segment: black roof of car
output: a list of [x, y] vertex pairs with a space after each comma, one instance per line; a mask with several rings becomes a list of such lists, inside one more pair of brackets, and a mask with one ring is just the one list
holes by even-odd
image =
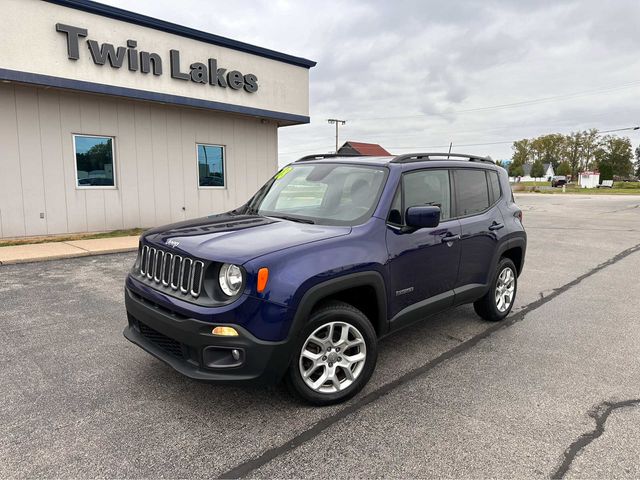
[[368, 156], [348, 154], [322, 154], [308, 155], [299, 159], [294, 163], [326, 160], [343, 161], [350, 163], [356, 160], [360, 163], [379, 165], [415, 163], [433, 161], [449, 161], [456, 162], [461, 161], [472, 162], [476, 162], [493, 165], [495, 166], [495, 162], [489, 158], [470, 154], [432, 152], [430, 153], [412, 153], [393, 156]]

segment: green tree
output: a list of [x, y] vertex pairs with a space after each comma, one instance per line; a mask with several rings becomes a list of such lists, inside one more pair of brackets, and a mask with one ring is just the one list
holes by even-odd
[[606, 163], [599, 164], [600, 182], [601, 184], [603, 180], [612, 180], [613, 178], [613, 169], [611, 165]]
[[570, 163], [567, 161], [562, 161], [558, 166], [556, 173], [558, 175], [564, 176], [568, 176], [572, 174], [572, 169]]
[[111, 139], [108, 139], [107, 142], [96, 144], [92, 146], [84, 153], [77, 153], [78, 170], [89, 172], [95, 170], [103, 170], [107, 164], [113, 164]]
[[534, 158], [534, 160], [552, 164], [554, 169], [555, 170], [561, 161], [565, 158], [567, 149], [567, 138], [561, 134], [549, 134], [538, 137], [531, 141], [531, 146]]
[[640, 146], [638, 146], [635, 150], [635, 155], [636, 159], [635, 166], [635, 175], [636, 177], [640, 177]]
[[[633, 171], [633, 151], [630, 139], [626, 137], [620, 137], [608, 135], [603, 137], [598, 149], [596, 150], [595, 155], [598, 167], [601, 173], [601, 178], [606, 179], [612, 179], [614, 175], [624, 177], [632, 176]], [[603, 178], [603, 169], [611, 178]]]
[[514, 152], [512, 158], [512, 165], [522, 165], [528, 163], [532, 160], [531, 155], [532, 154], [531, 141], [528, 139], [521, 139], [523, 140], [514, 141], [512, 148]]
[[573, 132], [566, 137], [566, 159], [570, 167], [570, 173], [574, 179], [576, 178], [580, 168], [580, 164], [583, 136], [583, 132]]
[[595, 168], [597, 165], [596, 155], [600, 146], [601, 141], [599, 137], [598, 129], [590, 129], [590, 130], [582, 132], [582, 136], [580, 152], [580, 163], [579, 167], [580, 171], [589, 170]]
[[531, 168], [531, 172], [530, 174], [536, 181], [539, 177], [540, 178], [544, 177], [545, 173], [544, 165], [543, 164], [541, 160], [536, 160], [533, 164]]
[[519, 177], [524, 176], [524, 172], [523, 168], [521, 164], [517, 164], [513, 161], [509, 166], [508, 173], [509, 171], [509, 176], [514, 177]]

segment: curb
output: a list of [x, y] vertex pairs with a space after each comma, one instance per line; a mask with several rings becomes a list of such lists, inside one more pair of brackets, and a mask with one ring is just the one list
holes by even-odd
[[137, 247], [133, 248], [122, 248], [100, 251], [84, 251], [58, 255], [53, 255], [45, 257], [25, 258], [0, 261], [0, 266], [45, 262], [50, 261], [74, 258], [78, 258], [92, 256], [113, 254], [133, 252], [137, 251]]

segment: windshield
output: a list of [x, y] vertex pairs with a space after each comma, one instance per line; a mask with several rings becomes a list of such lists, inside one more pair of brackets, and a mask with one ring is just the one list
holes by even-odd
[[247, 205], [248, 212], [302, 222], [329, 225], [356, 225], [362, 223], [371, 216], [377, 204], [387, 173], [386, 168], [365, 166], [334, 164], [296, 164], [285, 167], [266, 184]]

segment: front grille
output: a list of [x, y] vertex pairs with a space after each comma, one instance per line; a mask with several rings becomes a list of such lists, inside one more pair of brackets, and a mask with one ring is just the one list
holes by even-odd
[[146, 338], [166, 352], [179, 358], [184, 358], [183, 348], [181, 343], [168, 337], [152, 328], [139, 321], [138, 322], [138, 326], [141, 334]]
[[145, 245], [142, 248], [140, 255], [140, 274], [149, 280], [175, 291], [179, 291], [183, 294], [189, 294], [195, 298], [199, 297], [201, 293], [204, 276], [204, 262]]

